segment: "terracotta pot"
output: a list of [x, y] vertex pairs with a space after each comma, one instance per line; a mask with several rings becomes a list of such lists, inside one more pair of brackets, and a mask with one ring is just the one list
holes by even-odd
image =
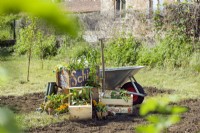
[[108, 113], [109, 112], [102, 112], [102, 117], [105, 118], [107, 117]]
[[102, 112], [97, 112], [97, 115], [98, 119], [102, 119]]
[[48, 114], [51, 115], [52, 115], [54, 110], [52, 109], [54, 108], [48, 108]]

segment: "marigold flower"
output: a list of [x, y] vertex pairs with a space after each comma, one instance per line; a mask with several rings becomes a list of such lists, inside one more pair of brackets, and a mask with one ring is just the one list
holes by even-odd
[[97, 106], [97, 103], [94, 99], [93, 101], [93, 105], [96, 106]]

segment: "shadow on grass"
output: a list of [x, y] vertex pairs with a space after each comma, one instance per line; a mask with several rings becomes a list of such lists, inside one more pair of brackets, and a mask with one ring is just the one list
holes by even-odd
[[148, 97], [149, 96], [154, 96], [164, 94], [172, 94], [176, 91], [167, 89], [160, 90], [162, 89], [158, 89], [155, 87], [144, 87], [144, 90]]
[[5, 48], [0, 48], [0, 61], [5, 61], [9, 60], [9, 57], [11, 57], [13, 52], [14, 52], [14, 51], [13, 47], [3, 47]]
[[0, 107], [7, 107], [11, 109], [14, 113], [28, 113], [32, 111], [33, 111], [37, 110], [35, 109], [41, 106], [39, 105], [43, 102], [44, 98], [44, 94], [42, 91], [41, 93], [25, 94], [27, 95], [19, 96], [0, 96]]

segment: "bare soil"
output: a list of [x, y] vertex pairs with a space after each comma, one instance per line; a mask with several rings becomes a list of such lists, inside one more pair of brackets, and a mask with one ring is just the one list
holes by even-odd
[[[135, 107], [133, 115], [120, 115], [109, 117], [108, 119], [104, 120], [99, 120], [95, 119], [82, 121], [69, 121], [67, 120], [62, 122], [49, 125], [44, 127], [40, 127], [29, 129], [28, 129], [24, 132], [37, 133], [65, 133], [69, 132], [72, 133], [76, 133], [80, 132], [85, 133], [91, 132], [98, 133], [102, 132], [105, 133], [133, 133], [136, 126], [140, 124], [144, 124], [145, 122], [144, 118], [141, 117], [138, 112], [139, 111], [139, 107]], [[185, 106], [189, 108], [188, 112], [183, 114], [182, 117], [182, 121], [179, 123], [173, 126], [168, 129], [168, 132], [173, 133], [196, 133], [200, 131], [200, 115], [199, 111], [200, 99], [188, 99], [190, 100], [185, 100], [178, 103], [178, 105]], [[22, 96], [16, 97], [18, 96], [4, 96], [0, 97], [0, 107], [5, 106], [9, 107], [11, 109], [16, 113], [28, 113], [35, 110], [43, 102], [44, 98], [44, 93], [32, 93], [34, 94], [29, 94]], [[158, 90], [157, 88], [153, 87], [145, 87], [145, 91], [148, 95], [149, 96], [153, 96], [161, 94], [171, 94], [175, 91], [171, 90]]]

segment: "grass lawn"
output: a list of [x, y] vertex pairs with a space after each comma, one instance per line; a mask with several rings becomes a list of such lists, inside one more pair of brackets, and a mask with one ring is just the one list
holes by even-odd
[[[45, 91], [45, 86], [48, 82], [55, 81], [55, 75], [53, 72], [54, 67], [58, 64], [62, 63], [64, 61], [63, 59], [57, 60], [45, 60], [44, 65], [44, 69], [41, 69], [41, 64], [40, 60], [35, 59], [31, 61], [30, 82], [26, 82], [27, 70], [27, 58], [23, 57], [19, 57], [17, 58], [9, 58], [8, 60], [0, 61], [0, 65], [7, 68], [9, 71], [9, 79], [7, 84], [0, 86], [0, 96], [8, 96], [10, 95], [21, 96], [28, 93], [43, 92]], [[172, 70], [151, 69], [145, 68], [137, 73], [135, 76], [138, 82], [143, 86], [150, 86], [165, 90], [166, 89], [176, 90], [173, 92], [179, 99], [199, 98], [200, 94], [200, 74], [192, 72], [191, 70], [184, 70], [180, 69]], [[23, 129], [31, 127], [35, 127], [47, 125], [51, 123], [62, 121], [65, 119], [69, 119], [67, 115], [57, 117], [49, 116], [43, 113], [38, 113], [34, 110], [29, 113], [16, 113], [15, 115], [17, 120], [20, 124]], [[164, 96], [169, 96], [168, 94]]]
[[137, 80], [141, 85], [146, 86], [150, 86], [155, 87], [158, 89], [164, 89], [175, 90], [174, 95], [176, 95], [180, 100], [185, 99], [190, 99], [188, 98], [194, 99], [199, 98], [200, 94], [200, 74], [194, 72], [189, 69], [176, 69], [172, 70], [162, 69], [143, 69], [135, 76]]

